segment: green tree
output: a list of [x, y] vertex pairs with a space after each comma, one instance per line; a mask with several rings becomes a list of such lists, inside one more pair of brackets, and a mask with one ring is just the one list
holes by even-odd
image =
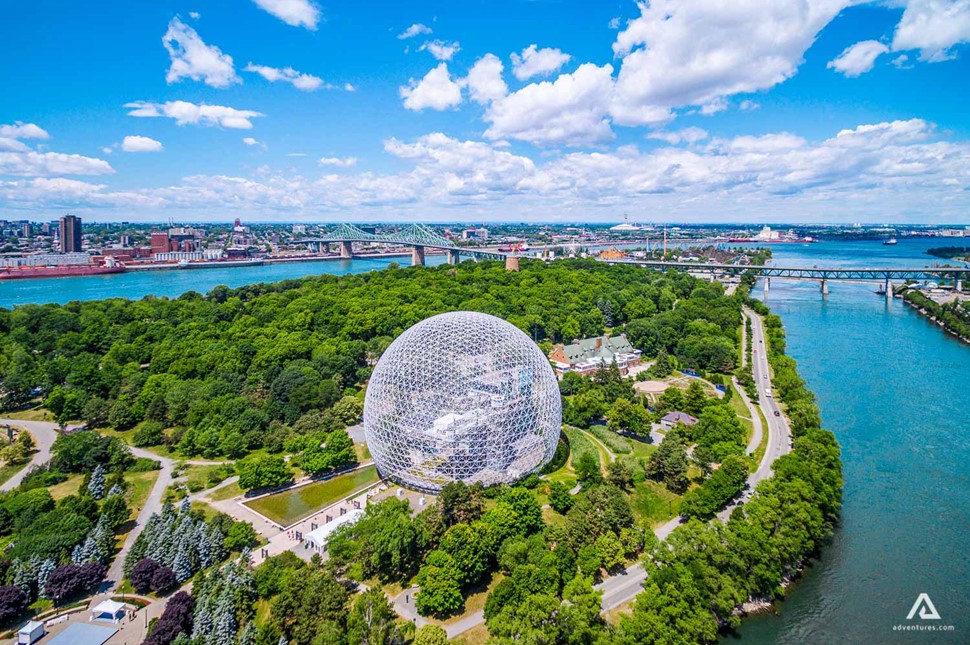
[[609, 429], [615, 432], [627, 431], [636, 434], [645, 434], [649, 432], [650, 426], [650, 420], [647, 411], [640, 405], [636, 405], [624, 398], [618, 398], [613, 404], [607, 413]]
[[431, 615], [442, 616], [451, 614], [456, 612], [463, 606], [464, 602], [460, 589], [459, 581], [461, 574], [453, 558], [447, 553], [441, 550], [434, 550], [428, 554], [418, 574], [416, 581], [420, 588], [415, 601], [416, 608], [421, 615]]
[[279, 486], [291, 482], [294, 474], [282, 456], [274, 455], [254, 455], [236, 463], [236, 469], [239, 475], [239, 486], [244, 490], [248, 490]]
[[447, 645], [448, 641], [446, 630], [434, 624], [428, 624], [421, 627], [416, 630], [413, 645]]
[[357, 596], [347, 618], [347, 642], [351, 645], [390, 645], [404, 642], [400, 630], [395, 623], [397, 617], [383, 591], [380, 587], [374, 587]]
[[573, 504], [573, 496], [570, 494], [569, 489], [564, 483], [556, 481], [550, 484], [549, 489], [549, 503], [551, 508], [558, 513], [563, 515], [569, 511]]

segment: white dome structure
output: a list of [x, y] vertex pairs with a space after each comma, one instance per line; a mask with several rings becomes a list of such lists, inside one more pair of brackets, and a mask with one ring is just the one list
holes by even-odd
[[367, 388], [364, 411], [364, 427], [367, 444], [381, 474], [409, 488], [433, 492], [453, 481], [485, 484], [510, 483], [541, 468], [553, 457], [560, 434], [562, 409], [557, 380], [547, 358], [530, 338], [510, 323], [490, 315], [473, 312], [453, 312], [433, 316], [409, 328], [392, 343], [379, 360]]

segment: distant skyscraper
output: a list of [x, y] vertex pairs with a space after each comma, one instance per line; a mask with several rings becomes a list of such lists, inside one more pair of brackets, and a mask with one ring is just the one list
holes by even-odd
[[81, 252], [81, 242], [82, 238], [81, 227], [81, 219], [73, 215], [67, 215], [60, 218], [59, 235], [60, 249], [62, 253], [70, 253]]

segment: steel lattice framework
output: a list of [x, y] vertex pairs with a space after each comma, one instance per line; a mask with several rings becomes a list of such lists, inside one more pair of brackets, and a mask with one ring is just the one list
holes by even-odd
[[344, 223], [339, 225], [332, 231], [322, 238], [313, 241], [325, 243], [350, 241], [351, 242], [376, 242], [417, 246], [425, 246], [439, 248], [452, 248], [456, 246], [454, 242], [440, 235], [430, 228], [421, 224], [410, 224], [390, 234], [380, 235], [369, 233], [351, 224]]
[[501, 318], [474, 312], [452, 312], [431, 317], [409, 328], [390, 345], [377, 364], [367, 388], [364, 412], [364, 426], [367, 445], [382, 475], [410, 488], [435, 492], [449, 482], [509, 483], [539, 469], [553, 457], [560, 435], [562, 410], [557, 380], [545, 355], [527, 335]]
[[815, 267], [787, 267], [768, 265], [752, 265], [636, 260], [603, 260], [611, 264], [632, 264], [648, 268], [665, 269], [681, 269], [691, 271], [717, 272], [732, 274], [741, 274], [749, 272], [762, 277], [874, 281], [885, 280], [899, 281], [910, 280], [945, 279], [970, 279], [970, 267], [923, 267], [907, 268], [887, 267], [865, 268]]

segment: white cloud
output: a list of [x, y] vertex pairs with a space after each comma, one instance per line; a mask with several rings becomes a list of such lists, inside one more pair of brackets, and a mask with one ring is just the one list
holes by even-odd
[[33, 123], [25, 123], [18, 121], [13, 124], [4, 125], [0, 125], [0, 137], [5, 137], [15, 139], [48, 139], [49, 135], [47, 131]]
[[68, 154], [53, 152], [46, 152], [26, 151], [24, 152], [0, 152], [0, 175], [37, 176], [68, 175], [101, 175], [114, 173], [114, 169], [105, 160], [74, 154]]
[[423, 35], [432, 34], [432, 29], [423, 24], [419, 23], [414, 23], [403, 32], [396, 37], [399, 39], [408, 39], [418, 35]]
[[970, 42], [970, 0], [909, 0], [900, 22], [896, 28], [891, 48], [895, 51], [915, 49], [920, 50], [920, 59], [929, 62], [938, 62], [948, 60], [956, 55], [951, 51], [955, 45]]
[[848, 47], [827, 64], [828, 68], [834, 69], [848, 77], [856, 77], [872, 69], [877, 58], [881, 55], [889, 52], [889, 47], [879, 41], [868, 40], [856, 43]]
[[298, 152], [296, 153], [289, 153], [285, 155], [288, 157], [304, 157], [308, 156], [307, 153]]
[[520, 80], [526, 80], [534, 76], [547, 75], [557, 71], [572, 57], [558, 49], [552, 48], [537, 49], [537, 44], [532, 44], [519, 54], [512, 52], [511, 57], [514, 76]]
[[320, 17], [320, 11], [315, 4], [307, 0], [253, 0], [259, 7], [291, 26], [302, 27], [312, 30], [316, 30]]
[[492, 101], [503, 98], [508, 92], [508, 88], [502, 77], [504, 66], [500, 59], [495, 55], [488, 53], [477, 60], [462, 83], [469, 89], [471, 99], [482, 104], [486, 104]]
[[400, 96], [404, 99], [403, 103], [405, 108], [416, 111], [428, 108], [439, 110], [445, 110], [456, 106], [462, 102], [461, 89], [458, 83], [454, 82], [451, 77], [446, 63], [442, 62], [430, 71], [419, 81], [410, 78], [408, 86], [399, 87]]
[[384, 151], [410, 165], [409, 169], [389, 174], [350, 171], [310, 177], [261, 169], [246, 177], [195, 175], [167, 187], [113, 193], [104, 186], [59, 179], [0, 181], [0, 203], [41, 211], [64, 206], [116, 210], [127, 218], [131, 205], [145, 206], [145, 219], [173, 213], [206, 213], [209, 219], [225, 219], [227, 214], [244, 213], [284, 220], [342, 218], [349, 209], [375, 219], [392, 207], [400, 219], [425, 220], [432, 211], [443, 221], [515, 218], [538, 220], [615, 220], [626, 211], [654, 212], [679, 221], [764, 220], [784, 215], [789, 221], [914, 221], [933, 202], [933, 220], [960, 222], [970, 206], [970, 142], [948, 140], [925, 121], [913, 120], [859, 125], [815, 142], [786, 132], [712, 139], [689, 147], [660, 146], [643, 151], [630, 144], [609, 152], [576, 152], [550, 158], [540, 164], [497, 143], [463, 141], [435, 132], [412, 141], [386, 140]]
[[894, 66], [900, 69], [909, 69], [913, 66], [909, 64], [909, 57], [905, 54], [901, 54], [895, 58], [891, 61]]
[[419, 51], [428, 51], [435, 58], [440, 61], [450, 61], [456, 52], [460, 51], [460, 43], [456, 41], [450, 42], [439, 40], [427, 41], [419, 47]]
[[622, 60], [610, 113], [615, 123], [622, 125], [651, 125], [670, 120], [673, 109], [686, 106], [718, 106], [717, 101], [735, 94], [767, 89], [793, 76], [819, 31], [847, 4], [847, 0], [751, 0], [741, 3], [725, 3], [720, 0], [655, 0], [650, 3], [639, 3], [641, 16], [628, 22], [612, 47]]
[[254, 138], [252, 137], [244, 137], [242, 140], [244, 144], [248, 145], [249, 146], [255, 146], [260, 144], [260, 142]]
[[101, 150], [104, 154], [112, 154], [113, 150], [111, 147], [102, 147]]
[[614, 30], [619, 30], [621, 23], [621, 18], [617, 16], [611, 19], [608, 24], [609, 29]]
[[163, 146], [161, 142], [148, 137], [133, 135], [135, 136], [125, 136], [121, 145], [121, 149], [126, 152], [159, 152], [163, 150]]
[[298, 89], [305, 91], [313, 91], [325, 85], [322, 79], [316, 76], [299, 72], [290, 67], [282, 68], [276, 68], [249, 63], [244, 69], [244, 71], [256, 73], [260, 75], [265, 79], [271, 82], [281, 81], [289, 83]]
[[234, 129], [252, 129], [251, 118], [265, 116], [259, 112], [248, 110], [238, 110], [234, 108], [224, 106], [201, 104], [195, 104], [183, 101], [171, 101], [162, 104], [142, 101], [135, 101], [122, 106], [130, 109], [129, 116], [147, 118], [159, 118], [164, 117], [176, 119], [177, 125], [196, 125], [217, 126]]
[[194, 29], [184, 23], [176, 16], [170, 23], [162, 41], [171, 58], [171, 65], [166, 77], [167, 83], [173, 83], [185, 77], [198, 81], [203, 81], [212, 87], [223, 88], [242, 81], [235, 73], [232, 57], [222, 53], [218, 47], [205, 44]]
[[343, 87], [344, 90], [348, 92], [355, 92], [357, 88], [353, 85], [350, 83], [345, 83]]
[[201, 17], [199, 12], [191, 11], [193, 12], [189, 12], [189, 15], [191, 19], [197, 20]]
[[760, 104], [755, 101], [751, 100], [743, 100], [739, 105], [739, 109], [743, 111], [748, 111], [755, 110], [760, 108]]
[[491, 124], [485, 134], [488, 139], [514, 138], [542, 145], [562, 145], [579, 146], [600, 143], [613, 139], [613, 134], [606, 116], [612, 85], [612, 66], [608, 64], [601, 67], [587, 62], [570, 74], [562, 74], [553, 82], [545, 81], [528, 85], [500, 100], [493, 101], [483, 118]]
[[0, 150], [15, 151], [25, 151], [29, 149], [27, 145], [16, 139], [9, 137], [4, 137], [0, 136]]
[[673, 131], [657, 131], [648, 135], [649, 138], [661, 140], [671, 144], [678, 144], [682, 142], [692, 144], [705, 139], [709, 136], [706, 130], [693, 126], [682, 129]]
[[352, 167], [356, 165], [357, 161], [357, 157], [323, 157], [317, 162], [322, 165], [346, 168]]

